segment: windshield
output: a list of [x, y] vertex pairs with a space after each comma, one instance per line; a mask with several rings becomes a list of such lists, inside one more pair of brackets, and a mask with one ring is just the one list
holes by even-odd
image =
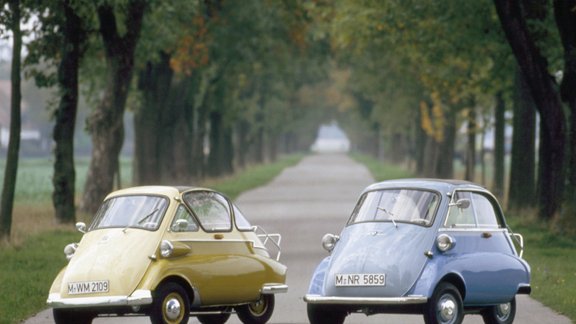
[[384, 190], [372, 191], [364, 194], [360, 199], [352, 214], [348, 224], [363, 222], [382, 221], [412, 223], [426, 226], [432, 223], [439, 200], [438, 194], [428, 191], [413, 189], [388, 189]]
[[89, 229], [92, 230], [106, 228], [139, 228], [149, 230], [156, 230], [160, 223], [169, 201], [164, 197], [154, 196], [135, 195], [133, 196], [122, 196], [109, 199], [104, 202], [98, 211]]

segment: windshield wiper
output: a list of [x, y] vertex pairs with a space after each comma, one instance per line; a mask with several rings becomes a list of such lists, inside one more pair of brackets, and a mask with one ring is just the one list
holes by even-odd
[[396, 228], [398, 227], [396, 221], [395, 223], [394, 214], [385, 209], [385, 208], [378, 206], [377, 209], [382, 211], [389, 215], [390, 217], [390, 219], [393, 223]]
[[[160, 209], [158, 208], [156, 208], [150, 213], [141, 218], [136, 224], [140, 225], [146, 220], [153, 215]], [[127, 229], [132, 225], [130, 224], [128, 224], [123, 230], [124, 234], [125, 233]]]

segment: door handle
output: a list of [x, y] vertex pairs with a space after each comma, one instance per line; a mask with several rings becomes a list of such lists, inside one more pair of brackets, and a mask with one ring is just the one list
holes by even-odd
[[485, 239], [492, 237], [492, 234], [488, 232], [483, 232], [482, 234], [482, 238], [486, 238]]
[[214, 239], [220, 240], [224, 238], [224, 235], [222, 234], [214, 234]]

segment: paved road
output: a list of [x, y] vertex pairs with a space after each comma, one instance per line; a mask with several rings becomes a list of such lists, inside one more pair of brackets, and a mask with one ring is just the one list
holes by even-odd
[[[308, 323], [305, 304], [302, 299], [307, 290], [309, 279], [316, 265], [327, 253], [319, 246], [322, 235], [328, 232], [338, 233], [346, 221], [361, 190], [373, 181], [367, 169], [343, 155], [314, 155], [306, 158], [296, 166], [287, 169], [268, 185], [245, 193], [237, 199], [237, 203], [253, 224], [261, 225], [270, 232], [282, 232], [282, 260], [288, 267], [288, 277], [289, 293], [277, 295], [275, 311], [270, 323], [274, 324], [295, 323]], [[572, 322], [567, 318], [559, 315], [526, 296], [519, 296], [516, 323], [567, 324]], [[346, 324], [397, 323], [423, 323], [422, 315], [376, 315], [368, 317], [361, 314], [354, 314], [346, 318]], [[94, 323], [122, 324], [151, 323], [144, 317], [114, 319], [96, 319]], [[52, 323], [51, 310], [45, 310], [24, 324], [39, 324]], [[479, 316], [466, 316], [464, 323], [469, 324], [483, 323]], [[242, 323], [233, 315], [227, 323], [234, 324]], [[188, 324], [199, 322], [193, 317]]]

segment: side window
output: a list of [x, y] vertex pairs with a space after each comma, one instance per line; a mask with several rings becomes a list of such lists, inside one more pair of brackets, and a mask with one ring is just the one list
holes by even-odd
[[[466, 227], [471, 228], [476, 227], [476, 222], [474, 217], [474, 213], [472, 205], [466, 208], [462, 208], [455, 205], [449, 207], [449, 213], [445, 225], [447, 227]], [[453, 202], [457, 202], [464, 199], [471, 200], [471, 193], [458, 191], [453, 198]]]
[[174, 232], [193, 232], [198, 231], [198, 225], [191, 214], [184, 205], [179, 205], [177, 210], [173, 221], [170, 228]]
[[474, 193], [472, 196], [472, 204], [474, 207], [478, 225], [478, 227], [501, 227], [498, 219], [497, 213], [491, 201], [486, 197], [480, 194]]
[[220, 195], [214, 192], [195, 191], [184, 194], [184, 200], [187, 205], [194, 213], [197, 217], [202, 227], [207, 231], [231, 231], [231, 219], [228, 201]]
[[234, 205], [233, 207], [234, 211], [236, 227], [240, 230], [243, 231], [251, 231], [252, 227], [248, 220], [247, 220], [239, 209]]
[[464, 192], [460, 191], [455, 194], [453, 201], [454, 202], [464, 199], [469, 201], [469, 206], [461, 207], [455, 205], [450, 207], [448, 216], [445, 223], [445, 227], [458, 228], [496, 227], [495, 228], [500, 227], [499, 219], [497, 215], [497, 211], [489, 198], [479, 193], [473, 192]]

